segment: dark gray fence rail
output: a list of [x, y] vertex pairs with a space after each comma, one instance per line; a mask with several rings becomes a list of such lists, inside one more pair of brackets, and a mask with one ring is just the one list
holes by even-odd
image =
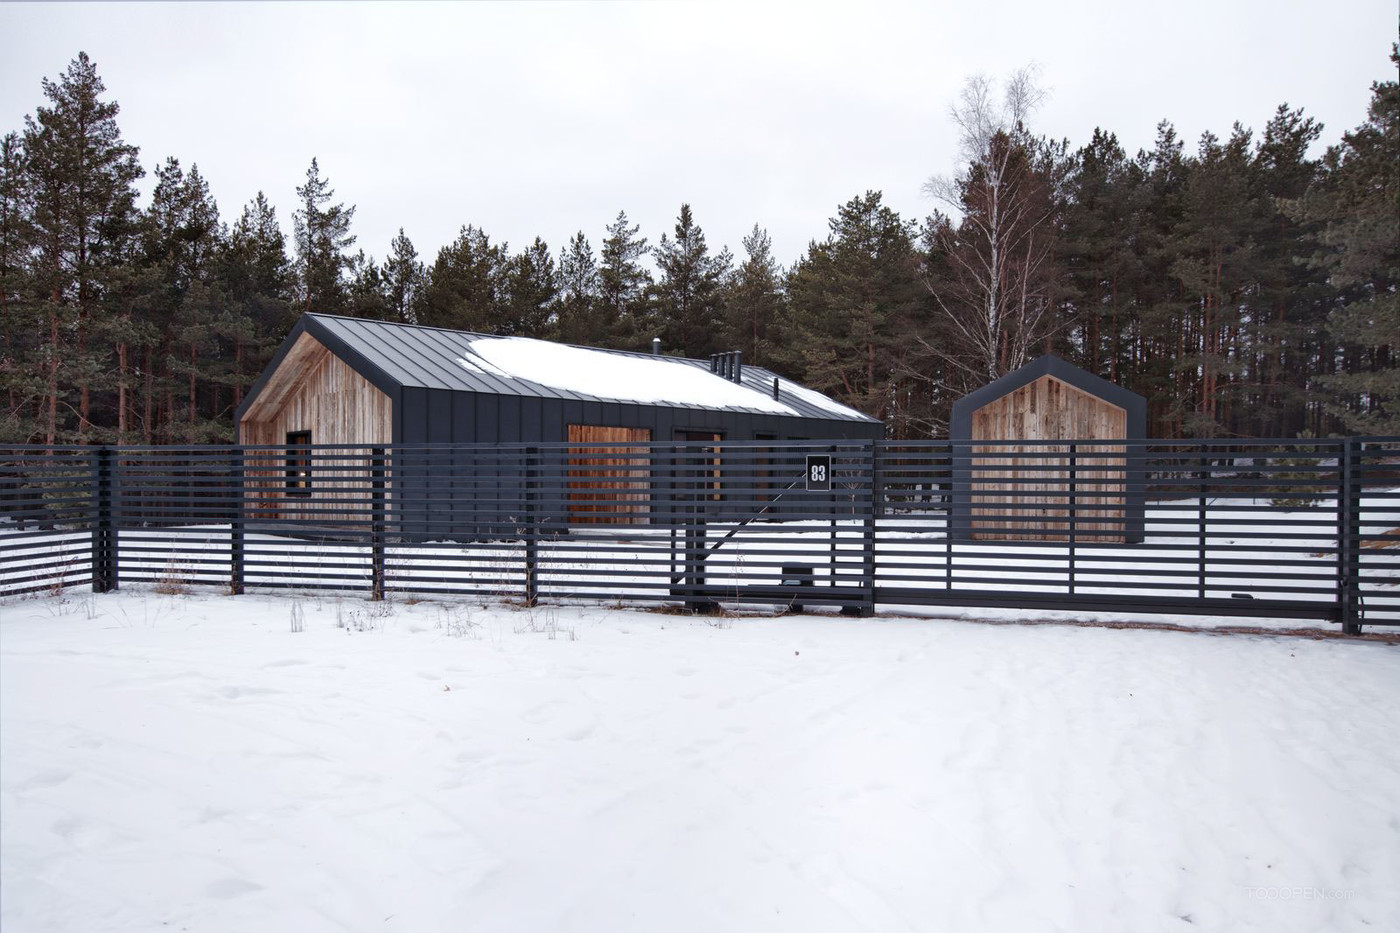
[[863, 615], [879, 605], [1058, 609], [1324, 619], [1358, 632], [1362, 625], [1400, 625], [1400, 438], [1284, 441], [823, 442], [366, 447], [0, 447], [0, 597], [87, 583], [104, 593], [127, 581], [172, 588], [212, 584], [239, 593], [250, 587], [468, 595], [515, 599], [665, 601], [699, 607], [718, 602], [832, 606]]

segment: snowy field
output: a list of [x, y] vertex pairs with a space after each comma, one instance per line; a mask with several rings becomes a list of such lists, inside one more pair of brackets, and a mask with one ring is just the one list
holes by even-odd
[[161, 595], [131, 587], [106, 597], [80, 593], [0, 602], [0, 927], [5, 931], [830, 931], [1367, 931], [1400, 929], [1400, 647], [1375, 640], [804, 616], [709, 619], [633, 611], [277, 596]]

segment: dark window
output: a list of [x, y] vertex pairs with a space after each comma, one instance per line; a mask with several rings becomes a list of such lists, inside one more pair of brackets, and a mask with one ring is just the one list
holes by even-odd
[[286, 459], [286, 490], [288, 495], [310, 496], [311, 464], [311, 431], [295, 431], [286, 433], [286, 444], [288, 448]]

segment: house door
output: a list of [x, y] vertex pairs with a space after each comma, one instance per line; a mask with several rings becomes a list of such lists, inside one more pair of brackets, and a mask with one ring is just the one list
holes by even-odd
[[647, 520], [651, 470], [648, 444], [651, 440], [650, 428], [569, 424], [567, 430], [571, 447], [569, 453], [569, 521], [582, 524], [644, 524]]

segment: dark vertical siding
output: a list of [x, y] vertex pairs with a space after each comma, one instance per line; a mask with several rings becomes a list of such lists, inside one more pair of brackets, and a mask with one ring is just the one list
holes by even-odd
[[453, 404], [451, 440], [456, 443], [473, 436], [474, 422], [475, 393], [458, 392], [453, 394]]
[[473, 436], [465, 441], [479, 443], [491, 443], [499, 440], [499, 404], [500, 396], [481, 394], [477, 394], [475, 401], [476, 420], [475, 422]]
[[499, 415], [498, 438], [501, 443], [512, 444], [518, 443], [522, 440], [521, 419], [521, 399], [517, 396], [499, 396]]
[[402, 391], [401, 421], [402, 425], [402, 443], [419, 444], [427, 441], [427, 405], [426, 398], [427, 390], [419, 388], [405, 387]]
[[[717, 433], [730, 442], [751, 441], [762, 435], [785, 440], [882, 438], [883, 426], [878, 424], [638, 404], [538, 398], [405, 387], [394, 395], [394, 442], [406, 444], [481, 444], [558, 443], [566, 441], [568, 424], [610, 425], [649, 429], [654, 443], [670, 443], [679, 431]], [[514, 480], [501, 480], [494, 458], [490, 469], [479, 469], [472, 451], [452, 453], [452, 462], [429, 467], [422, 463], [400, 470], [396, 482], [430, 494], [440, 505], [436, 512], [430, 507], [402, 516], [404, 532], [418, 538], [510, 536], [520, 518], [506, 505], [520, 499], [521, 490]], [[468, 504], [474, 504], [475, 519], [481, 524], [448, 529], [433, 524], [434, 514], [464, 514]], [[657, 506], [667, 501], [673, 480], [668, 469], [658, 466], [653, 477]], [[549, 522], [564, 526], [567, 514], [548, 516]], [[784, 503], [774, 506], [774, 514], [781, 513]]]
[[433, 389], [426, 392], [426, 411], [425, 440], [430, 443], [447, 443], [453, 440], [454, 429], [453, 396], [457, 393]]

